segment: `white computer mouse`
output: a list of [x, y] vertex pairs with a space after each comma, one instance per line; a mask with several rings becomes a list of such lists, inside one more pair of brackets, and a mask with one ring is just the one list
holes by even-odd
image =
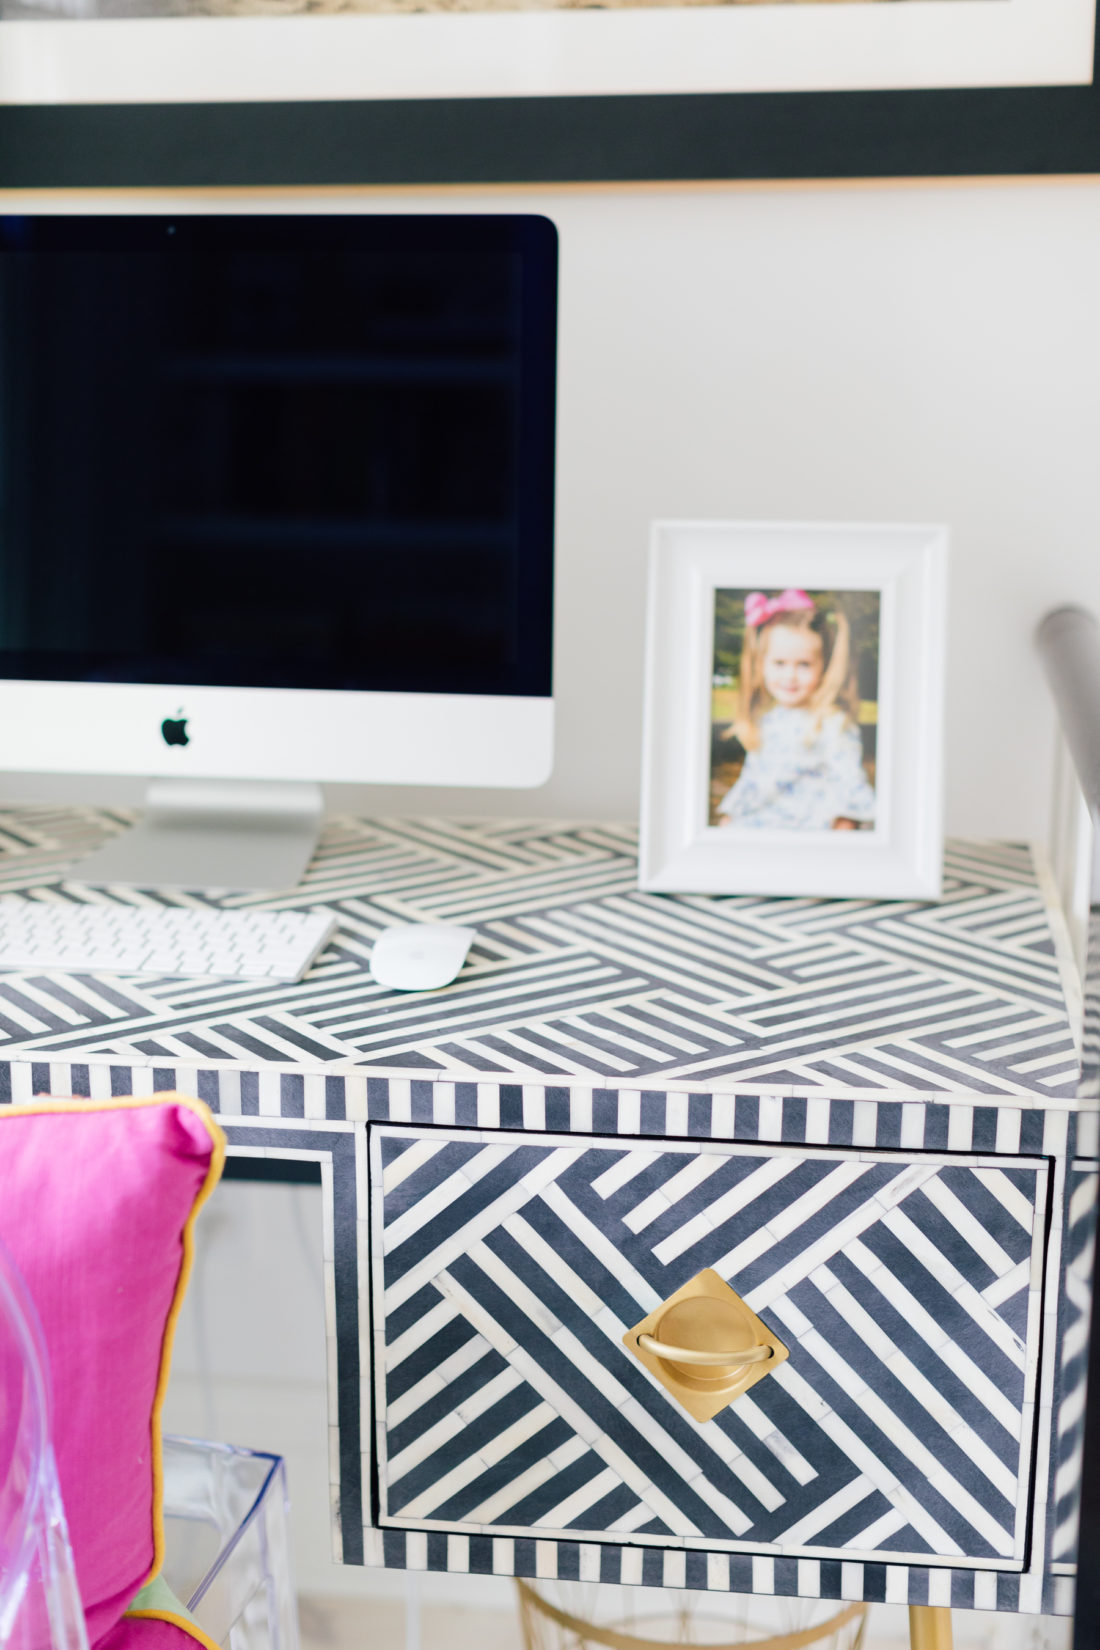
[[438, 989], [450, 983], [460, 971], [470, 945], [476, 936], [473, 928], [440, 924], [415, 923], [386, 928], [376, 937], [370, 959], [371, 973], [379, 984], [396, 990], [421, 991]]

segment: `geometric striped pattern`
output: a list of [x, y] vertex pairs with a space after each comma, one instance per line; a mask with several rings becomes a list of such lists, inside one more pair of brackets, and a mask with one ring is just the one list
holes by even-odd
[[[176, 1088], [201, 1095], [222, 1117], [233, 1152], [305, 1155], [323, 1164], [336, 1544], [345, 1562], [1055, 1613], [1070, 1612], [1092, 1174], [1100, 1151], [1095, 1114], [1076, 1113], [1077, 1071], [1045, 887], [1025, 847], [949, 844], [944, 902], [934, 905], [640, 894], [632, 829], [604, 824], [332, 820], [303, 886], [284, 896], [219, 899], [213, 904], [330, 908], [339, 919], [338, 940], [300, 985], [283, 988], [31, 973], [0, 975], [0, 1103], [46, 1092], [104, 1096]], [[961, 1413], [953, 1472], [964, 1490], [992, 1484], [993, 1524], [939, 1525], [960, 1551], [946, 1557], [917, 1506], [896, 1508], [886, 1481], [873, 1487], [915, 1533], [875, 1534], [872, 1553], [860, 1504], [814, 1530], [797, 1522], [829, 1477], [822, 1439], [783, 1428], [764, 1395], [784, 1371], [826, 1381], [812, 1338], [840, 1337], [836, 1289], [866, 1307], [868, 1239], [858, 1235], [788, 1291], [760, 1312], [792, 1350], [790, 1360], [726, 1413], [774, 1506], [742, 1489], [749, 1530], [703, 1537], [585, 1529], [592, 1487], [611, 1466], [579, 1430], [556, 1499], [516, 1535], [499, 1521], [412, 1519], [406, 1502], [378, 1529], [370, 1516], [375, 1435], [369, 1385], [359, 1390], [371, 1286], [358, 1261], [366, 1220], [368, 1136], [424, 1125], [481, 1150], [515, 1131], [529, 1149], [580, 1154], [645, 1151], [655, 1158], [797, 1156], [807, 1174], [818, 1164], [864, 1161], [868, 1177], [924, 1151], [940, 1164], [932, 1178], [962, 1202], [987, 1191], [990, 1172], [1026, 1172], [1048, 1232], [1032, 1526], [1011, 1529], [994, 1498], [1020, 1464], [989, 1442], [999, 1424]], [[38, 899], [203, 905], [203, 897], [67, 888], [65, 864], [127, 821], [121, 812], [38, 808], [0, 815], [0, 891]], [[366, 969], [374, 934], [396, 920], [467, 921], [478, 933], [465, 972], [445, 993], [420, 999], [383, 992]], [[884, 1368], [919, 1335], [916, 1316], [896, 1311], [889, 1266], [876, 1273], [878, 1346], [851, 1352], [849, 1367], [876, 1371], [871, 1393], [891, 1410]], [[647, 1225], [631, 1228], [626, 1187], [602, 1201], [590, 1187], [579, 1196], [614, 1228], [636, 1279], [663, 1276]], [[480, 1238], [465, 1295], [488, 1291], [507, 1231]], [[558, 1401], [511, 1368], [494, 1319], [473, 1329], [531, 1390], [520, 1423]], [[526, 1322], [555, 1279], [525, 1251], [521, 1264]], [[1032, 1350], [1035, 1327], [1012, 1291], [990, 1308]], [[437, 1288], [440, 1334], [473, 1308]], [[866, 1475], [889, 1447], [887, 1420], [867, 1432]], [[963, 1268], [978, 1295], [1011, 1276]], [[1016, 1371], [1010, 1402], [1030, 1390], [1032, 1363]], [[1049, 1160], [1050, 1194], [1039, 1189], [1040, 1168], [1005, 1158]], [[922, 1185], [902, 1199], [903, 1213], [931, 1201]], [[975, 1463], [966, 1428], [994, 1452]], [[1011, 1258], [1010, 1226], [996, 1240]], [[1031, 1425], [1021, 1396], [1021, 1440]]]
[[614, 1541], [468, 1534], [428, 1529], [379, 1529], [371, 1522], [370, 1388], [364, 1386], [360, 1417], [360, 1348], [368, 1344], [369, 1279], [358, 1270], [359, 1234], [368, 1230], [360, 1200], [368, 1186], [368, 1124], [421, 1122], [481, 1129], [519, 1128], [536, 1140], [548, 1130], [611, 1134], [617, 1129], [686, 1143], [702, 1140], [872, 1147], [990, 1154], [990, 1167], [1004, 1167], [998, 1154], [1036, 1154], [1054, 1160], [1098, 1157], [1097, 1117], [1027, 1104], [978, 1105], [913, 1097], [838, 1099], [820, 1095], [730, 1094], [497, 1083], [455, 1084], [257, 1066], [251, 1070], [200, 1064], [125, 1064], [94, 1058], [86, 1061], [0, 1062], [0, 1101], [29, 1099], [35, 1091], [103, 1096], [169, 1089], [200, 1095], [220, 1114], [233, 1154], [315, 1157], [325, 1165], [323, 1181], [330, 1368], [335, 1374], [330, 1416], [336, 1551], [344, 1562], [508, 1575], [551, 1576], [832, 1599], [857, 1598], [1066, 1615], [1072, 1611], [1073, 1577], [1048, 1564], [1051, 1479], [1046, 1469], [1058, 1431], [1058, 1387], [1050, 1382], [1061, 1352], [1052, 1305], [1061, 1295], [1059, 1263], [1063, 1215], [1060, 1168], [1056, 1169], [1047, 1265], [1043, 1371], [1039, 1391], [1038, 1499], [1034, 1505], [1029, 1562], [1024, 1572], [843, 1558], [793, 1558], [776, 1551], [742, 1553]]
[[1078, 1143], [1086, 1118], [1029, 1103], [973, 1104], [958, 1096], [918, 1098], [903, 1090], [890, 1095], [847, 1098], [813, 1093], [736, 1092], [635, 1088], [593, 1088], [586, 1084], [452, 1082], [287, 1069], [272, 1065], [243, 1069], [210, 1064], [132, 1063], [94, 1057], [86, 1060], [0, 1060], [0, 1104], [24, 1102], [39, 1094], [104, 1097], [174, 1090], [195, 1095], [224, 1117], [364, 1123], [424, 1123], [486, 1130], [500, 1128], [693, 1140], [731, 1140], [891, 1149], [1038, 1155], [1060, 1158], [1073, 1153], [1096, 1155], [1092, 1128], [1088, 1148]]
[[1076, 1559], [1084, 1422], [1084, 1409], [1096, 1226], [1099, 1175], [1095, 1164], [1074, 1163], [1067, 1174], [1067, 1201], [1064, 1242], [1064, 1283], [1060, 1302], [1057, 1425], [1052, 1464], [1054, 1509], [1050, 1557], [1055, 1564], [1072, 1564]]
[[[636, 834], [632, 827], [545, 822], [365, 821], [331, 820], [303, 884], [286, 894], [228, 896], [211, 902], [232, 907], [330, 909], [340, 922], [336, 940], [299, 986], [66, 977], [30, 970], [0, 976], [0, 1050], [46, 1059], [95, 1054], [140, 1063], [278, 1064], [341, 1072], [354, 1068], [464, 1080], [492, 1077], [618, 1085], [640, 1080], [708, 1089], [738, 1086], [1031, 1097], [1042, 1102], [1073, 1095], [1077, 1066], [1047, 906], [1027, 847], [996, 843], [950, 843], [943, 901], [934, 903], [647, 894], [637, 889]], [[71, 888], [60, 881], [68, 860], [118, 829], [126, 816], [105, 810], [18, 809], [0, 816], [0, 891], [40, 900], [197, 906], [205, 895]], [[378, 987], [366, 967], [376, 933], [394, 922], [422, 919], [466, 923], [478, 934], [463, 973], [446, 992], [412, 997]]]
[[369, 1532], [366, 1562], [393, 1568], [599, 1582], [803, 1598], [852, 1599], [899, 1604], [928, 1604], [957, 1608], [1069, 1616], [1073, 1607], [1073, 1581], [1067, 1577], [1035, 1578], [991, 1571], [919, 1567], [883, 1562], [805, 1559], [776, 1554], [730, 1554], [706, 1551], [661, 1550], [578, 1541], [556, 1543], [532, 1537], [519, 1538], [387, 1530]]
[[[626, 1538], [640, 1545], [699, 1545], [720, 1551], [767, 1548], [800, 1557], [889, 1558], [1022, 1568], [1036, 1375], [1045, 1166], [1008, 1158], [995, 1167], [968, 1159], [719, 1147], [645, 1149], [574, 1140], [378, 1128], [371, 1139], [381, 1521], [471, 1533]], [[791, 1351], [787, 1362], [707, 1425], [694, 1424], [621, 1344], [622, 1333], [705, 1265], [726, 1276]]]

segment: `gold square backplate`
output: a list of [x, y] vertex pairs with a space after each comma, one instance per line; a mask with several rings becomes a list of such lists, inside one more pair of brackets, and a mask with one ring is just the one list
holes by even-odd
[[[708, 1421], [788, 1358], [788, 1351], [741, 1298], [715, 1271], [708, 1269], [696, 1275], [623, 1336], [623, 1343], [697, 1421]], [[641, 1344], [641, 1337], [649, 1337], [651, 1344], [667, 1345], [668, 1353], [654, 1351]], [[677, 1349], [688, 1355], [681, 1362], [674, 1357]]]

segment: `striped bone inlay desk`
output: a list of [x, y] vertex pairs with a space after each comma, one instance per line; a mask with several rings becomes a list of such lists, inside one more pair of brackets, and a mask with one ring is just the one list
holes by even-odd
[[[183, 1088], [219, 1111], [234, 1154], [319, 1162], [328, 1239], [335, 1537], [343, 1561], [1020, 1610], [1071, 1609], [1083, 1354], [1096, 1189], [1097, 1115], [1078, 1106], [1072, 972], [1041, 874], [1024, 846], [953, 842], [941, 904], [653, 895], [637, 891], [634, 831], [606, 823], [333, 820], [303, 885], [289, 894], [224, 903], [333, 908], [341, 922], [336, 941], [297, 987], [0, 974], [3, 1098]], [[693, 1422], [620, 1344], [623, 1333], [701, 1267], [717, 1268], [790, 1350], [784, 1364], [709, 1423]], [[124, 822], [116, 813], [35, 809], [0, 817], [0, 890], [39, 899], [203, 899], [80, 889], [62, 881], [65, 862]], [[414, 919], [463, 922], [478, 932], [465, 969], [449, 990], [416, 996], [385, 992], [368, 974], [370, 945], [381, 926]]]

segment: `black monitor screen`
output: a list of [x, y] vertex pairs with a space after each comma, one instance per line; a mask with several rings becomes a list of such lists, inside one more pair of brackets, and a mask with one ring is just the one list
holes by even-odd
[[545, 218], [442, 217], [8, 218], [0, 221], [0, 678], [547, 695], [550, 690], [557, 233]]

